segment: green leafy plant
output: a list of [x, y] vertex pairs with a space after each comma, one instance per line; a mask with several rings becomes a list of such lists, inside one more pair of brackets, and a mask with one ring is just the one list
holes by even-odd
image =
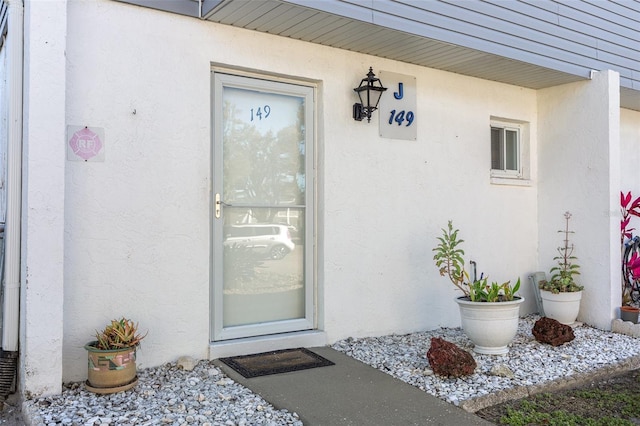
[[574, 249], [574, 245], [569, 242], [569, 234], [575, 233], [569, 230], [569, 221], [572, 215], [568, 211], [564, 213], [565, 221], [565, 229], [557, 232], [564, 233], [563, 245], [557, 248], [559, 254], [553, 258], [558, 264], [550, 269], [551, 276], [551, 280], [542, 280], [539, 284], [540, 289], [554, 293], [567, 292], [575, 292], [583, 290], [583, 286], [579, 285], [575, 282], [575, 275], [579, 275], [579, 265], [576, 264], [577, 257], [573, 255]]
[[520, 278], [514, 286], [511, 286], [509, 281], [502, 284], [495, 282], [488, 284], [488, 279], [482, 276], [478, 279], [471, 282], [469, 275], [465, 268], [464, 251], [460, 246], [464, 241], [458, 237], [459, 231], [453, 227], [452, 221], [448, 221], [448, 225], [446, 229], [442, 228], [442, 236], [436, 238], [440, 243], [432, 250], [436, 253], [433, 258], [441, 276], [447, 276], [454, 286], [459, 290], [463, 292], [464, 296], [475, 302], [495, 302], [510, 301], [514, 299], [516, 293], [520, 287]]
[[113, 320], [101, 331], [96, 331], [96, 341], [95, 348], [102, 350], [114, 350], [138, 346], [141, 340], [146, 337], [147, 333], [143, 335], [138, 332], [138, 324], [124, 317], [118, 320]]
[[514, 286], [510, 286], [510, 281], [500, 284], [493, 282], [489, 285], [487, 278], [482, 278], [473, 282], [469, 283], [469, 296], [470, 300], [475, 301], [498, 302], [514, 300], [515, 294], [520, 288], [521, 283], [519, 278]]
[[448, 221], [448, 229], [442, 229], [443, 233], [442, 237], [437, 237], [439, 244], [432, 250], [436, 253], [433, 258], [439, 270], [441, 276], [447, 276], [453, 284], [467, 296], [470, 295], [467, 282], [469, 280], [469, 276], [464, 267], [465, 263], [463, 256], [464, 252], [459, 246], [464, 240], [458, 238], [458, 229], [453, 229], [452, 221]]
[[507, 301], [511, 301], [512, 300], [516, 297], [515, 294], [519, 289], [521, 284], [520, 279], [519, 277], [514, 287], [510, 286], [510, 282], [507, 282], [503, 283], [501, 287], [503, 292], [503, 299]]

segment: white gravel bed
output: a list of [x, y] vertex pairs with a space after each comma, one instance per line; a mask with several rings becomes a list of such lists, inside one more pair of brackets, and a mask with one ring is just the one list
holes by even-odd
[[87, 391], [81, 383], [66, 384], [60, 396], [38, 398], [23, 405], [24, 414], [31, 419], [33, 425], [69, 425], [73, 426], [106, 425], [122, 426], [133, 425], [158, 425], [245, 426], [263, 425], [268, 426], [293, 425], [302, 426], [297, 414], [282, 410], [277, 410], [263, 399], [229, 378], [209, 361], [200, 361], [192, 371], [186, 371], [173, 364], [138, 371], [139, 383], [131, 390], [114, 394], [100, 395]]
[[[518, 332], [508, 354], [502, 356], [473, 354], [478, 366], [474, 374], [465, 378], [447, 379], [432, 374], [426, 355], [432, 337], [441, 337], [471, 352], [472, 344], [460, 328], [445, 328], [424, 332], [368, 338], [350, 338], [334, 343], [333, 348], [359, 360], [455, 405], [469, 399], [483, 396], [514, 387], [538, 385], [577, 374], [586, 373], [616, 364], [640, 354], [640, 340], [626, 335], [602, 331], [586, 326], [574, 327], [575, 340], [559, 347], [537, 343], [531, 333], [533, 325], [539, 317], [534, 315], [521, 319]], [[193, 371], [185, 371], [173, 364], [140, 370], [138, 384], [132, 390], [109, 395], [97, 395], [86, 390], [82, 383], [65, 384], [62, 395], [29, 400], [23, 406], [26, 416], [36, 425], [197, 425], [206, 426], [303, 425], [297, 414], [275, 408], [251, 391], [230, 379], [209, 361], [200, 361]]]
[[[640, 354], [640, 340], [623, 334], [607, 332], [583, 325], [574, 327], [575, 339], [571, 342], [555, 347], [537, 342], [531, 333], [534, 323], [540, 316], [532, 315], [520, 320], [517, 334], [507, 355], [481, 355], [472, 351], [473, 345], [460, 328], [443, 328], [425, 332], [358, 339], [350, 338], [334, 343], [333, 348], [421, 389], [448, 402], [458, 405], [463, 401], [519, 386], [539, 385], [581, 373], [588, 373], [607, 366], [615, 365]], [[472, 353], [477, 364], [476, 373], [463, 378], [443, 378], [432, 374], [426, 355], [432, 337], [440, 337]]]

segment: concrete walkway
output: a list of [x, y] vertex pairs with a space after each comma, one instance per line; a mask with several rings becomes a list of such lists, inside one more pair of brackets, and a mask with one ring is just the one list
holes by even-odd
[[235, 381], [254, 391], [277, 408], [297, 413], [305, 425], [314, 426], [378, 426], [441, 425], [454, 426], [489, 425], [493, 424], [480, 418], [350, 357], [327, 347], [310, 348], [310, 350], [334, 362], [334, 366], [324, 367], [246, 379], [225, 364], [216, 360], [216, 365]]

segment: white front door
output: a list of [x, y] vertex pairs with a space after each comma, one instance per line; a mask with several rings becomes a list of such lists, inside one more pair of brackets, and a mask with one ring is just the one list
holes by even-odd
[[314, 87], [213, 72], [213, 215], [212, 328], [214, 341], [314, 329], [314, 222], [313, 217], [314, 173], [314, 91]]

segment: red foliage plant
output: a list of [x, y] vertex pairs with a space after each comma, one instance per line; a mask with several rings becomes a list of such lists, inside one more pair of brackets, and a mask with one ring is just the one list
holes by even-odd
[[631, 216], [640, 217], [640, 197], [633, 199], [630, 191], [625, 194], [621, 190], [620, 194], [621, 216], [621, 242], [622, 264], [622, 305], [630, 305], [633, 299], [632, 294], [637, 286], [637, 282], [640, 278], [640, 255], [638, 252], [638, 237], [634, 237], [632, 232], [635, 228], [630, 227]]
[[636, 228], [627, 228], [629, 225], [632, 216], [640, 217], [640, 196], [632, 200], [631, 192], [627, 192], [625, 195], [621, 190], [620, 195], [620, 200], [622, 217], [621, 222], [621, 243], [624, 243], [624, 238], [632, 238], [632, 232]]

